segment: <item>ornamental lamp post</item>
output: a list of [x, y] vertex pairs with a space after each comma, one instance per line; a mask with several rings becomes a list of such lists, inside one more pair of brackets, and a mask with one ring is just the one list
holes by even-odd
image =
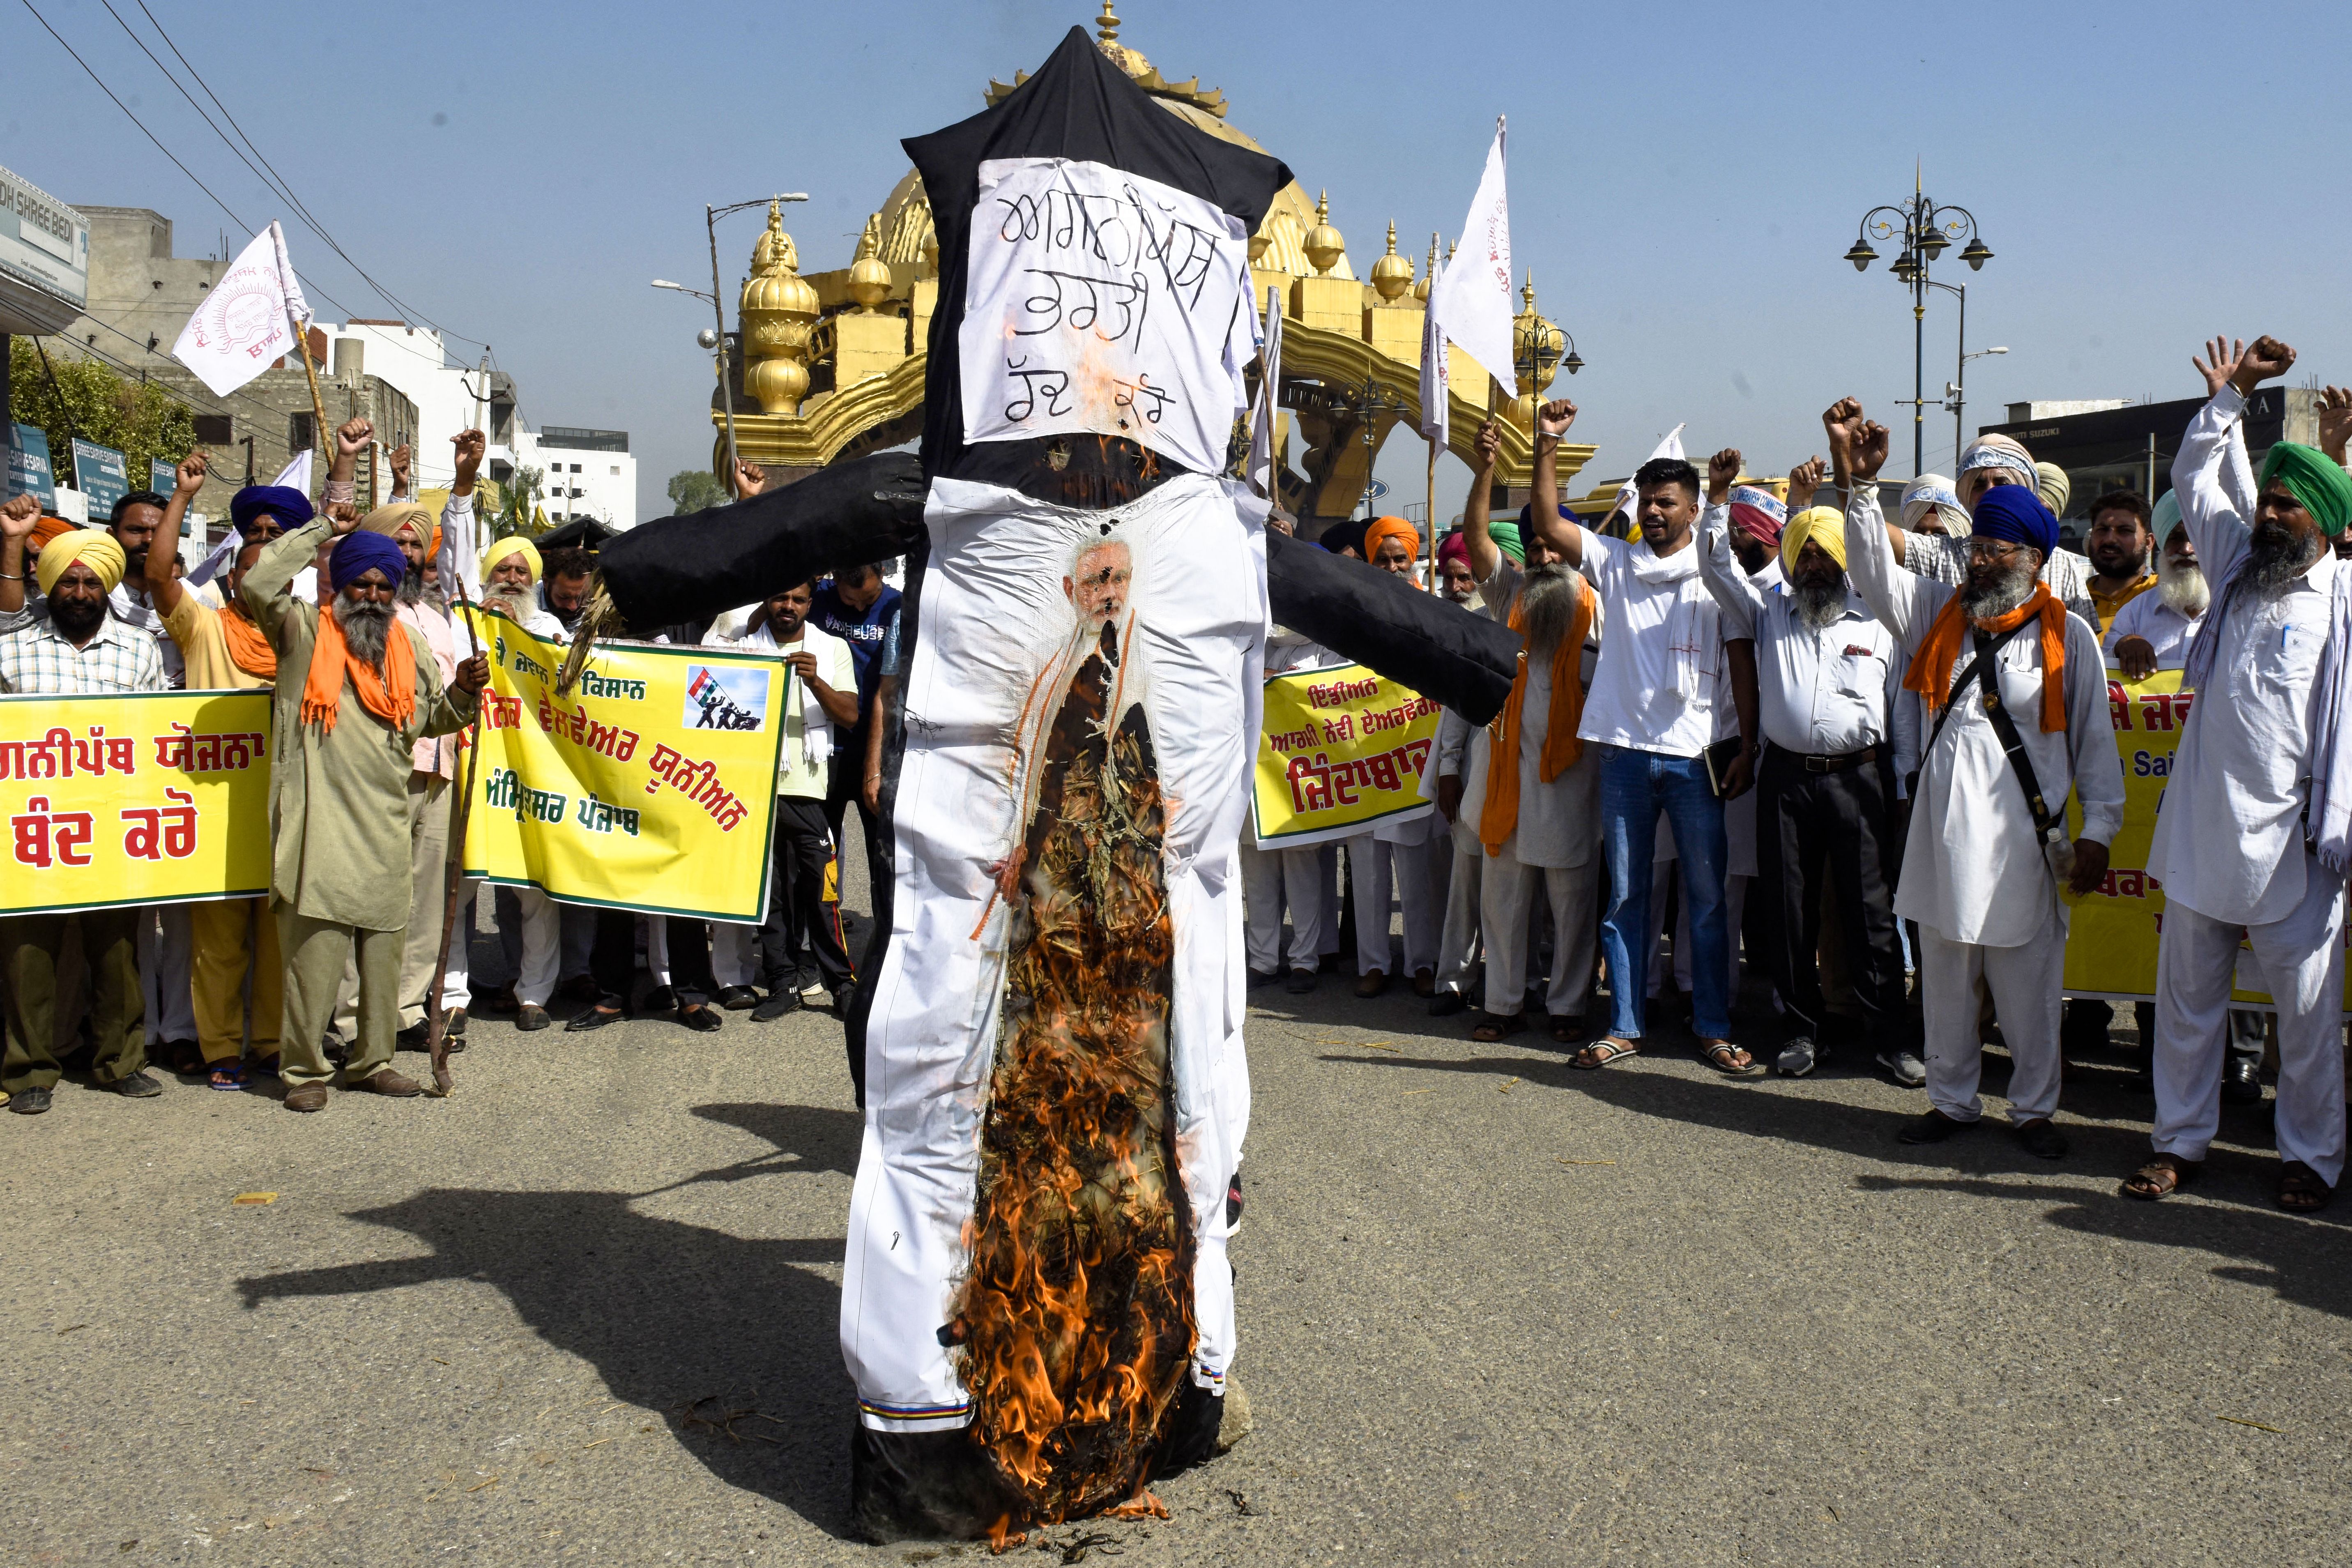
[[1879, 257], [1868, 239], [1900, 240], [1901, 248], [1889, 271], [1912, 292], [1915, 324], [1915, 397], [1906, 401], [1914, 409], [1914, 477], [1924, 471], [1924, 320], [1927, 290], [1933, 287], [1957, 290], [1956, 286], [1931, 282], [1930, 267], [1953, 242], [1967, 240], [1958, 257], [1976, 271], [1994, 254], [1979, 237], [1975, 217], [1966, 208], [1932, 202], [1916, 184], [1914, 196], [1900, 205], [1880, 205], [1863, 216], [1854, 244], [1843, 258], [1863, 272]]

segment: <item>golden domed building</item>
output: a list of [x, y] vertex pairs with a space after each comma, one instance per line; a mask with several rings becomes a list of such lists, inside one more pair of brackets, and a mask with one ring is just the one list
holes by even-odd
[[[802, 275], [796, 249], [773, 205], [740, 295], [740, 345], [734, 399], [737, 446], [742, 457], [791, 477], [912, 439], [920, 433], [929, 333], [938, 297], [938, 242], [920, 180], [910, 169], [866, 221], [851, 265], [839, 270]], [[1279, 290], [1285, 315], [1281, 380], [1283, 501], [1302, 517], [1344, 518], [1360, 505], [1380, 447], [1401, 423], [1413, 442], [1428, 276], [1398, 250], [1394, 223], [1366, 281], [1351, 269], [1343, 236], [1330, 222], [1328, 192], [1311, 201], [1296, 182], [1280, 193], [1249, 247], [1255, 297], [1262, 310], [1268, 289]], [[1515, 506], [1531, 473], [1531, 413], [1560, 366], [1559, 332], [1536, 311], [1531, 280], [1515, 331], [1517, 398], [1506, 405], [1502, 478]], [[1228, 121], [1224, 95], [1191, 79], [1173, 82], [1120, 38], [1110, 0], [1097, 19], [1098, 47], [1163, 108], [1213, 136], [1257, 151], [1267, 151]], [[1457, 349], [1452, 351], [1451, 449], [1467, 460], [1486, 407], [1486, 374]], [[1562, 445], [1562, 485], [1593, 453], [1590, 446]], [[723, 464], [726, 447], [722, 400], [714, 391], [715, 468]], [[991, 80], [983, 100], [992, 106], [1028, 78], [1019, 70], [1011, 85]]]

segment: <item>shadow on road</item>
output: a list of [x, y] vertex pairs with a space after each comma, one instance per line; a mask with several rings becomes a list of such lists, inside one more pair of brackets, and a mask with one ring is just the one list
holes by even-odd
[[[506, 1292], [520, 1317], [551, 1344], [593, 1363], [614, 1398], [662, 1412], [680, 1444], [728, 1484], [763, 1494], [835, 1536], [849, 1539], [847, 1458], [855, 1397], [837, 1349], [838, 1287], [806, 1266], [839, 1264], [843, 1250], [838, 1237], [757, 1241], [635, 1211], [632, 1204], [649, 1194], [435, 1189], [348, 1217], [406, 1233], [432, 1248], [431, 1256], [278, 1273], [237, 1282], [247, 1310], [275, 1300], [381, 1291], [443, 1280], [480, 1279]], [[852, 1111], [796, 1106], [709, 1105], [693, 1113], [749, 1130], [775, 1145], [775, 1153], [699, 1173], [657, 1191], [780, 1172], [854, 1169], [859, 1118]], [[773, 1419], [736, 1421], [739, 1442], [707, 1425], [708, 1418], [747, 1408]]]
[[[2254, 1212], [2177, 1201], [2151, 1204], [2118, 1199], [2053, 1206], [2040, 1216], [2049, 1223], [2086, 1234], [2122, 1241], [2198, 1249], [2246, 1260], [2251, 1267], [2219, 1267], [2212, 1271], [2221, 1278], [2273, 1289], [2283, 1300], [2337, 1316], [2352, 1316], [2352, 1252], [2341, 1223], [2326, 1215], [2314, 1219], [2275, 1212]], [[2053, 1195], [2047, 1187], [1974, 1179], [1895, 1178], [1864, 1175], [1856, 1182], [1860, 1190], [1883, 1193], [1942, 1191], [1979, 1197], [2049, 1203]]]
[[[2148, 1156], [2147, 1134], [2139, 1128], [2062, 1121], [2073, 1149], [2061, 1163], [2046, 1163], [2025, 1153], [1990, 1115], [1979, 1129], [1937, 1147], [1914, 1148], [1896, 1142], [1895, 1130], [1915, 1113], [1815, 1097], [1798, 1086], [1685, 1077], [1616, 1067], [1583, 1072], [1548, 1054], [1435, 1059], [1401, 1056], [1360, 1057], [1334, 1050], [1320, 1059], [1389, 1069], [1518, 1078], [1530, 1084], [1577, 1090], [1617, 1109], [1728, 1132], [1785, 1141], [1879, 1161], [1898, 1161], [1951, 1174], [1920, 1179], [1861, 1177], [1868, 1191], [1941, 1185], [1998, 1196], [2053, 1201], [2060, 1195], [2046, 1181], [2011, 1185], [1980, 1178], [2004, 1175], [2120, 1180]], [[2246, 1258], [2266, 1273], [2230, 1276], [2263, 1281], [2279, 1275], [2281, 1293], [2352, 1317], [2352, 1248], [2343, 1249], [2347, 1218], [2339, 1209], [2307, 1218], [2280, 1214], [2271, 1201], [2278, 1164], [2273, 1157], [2217, 1145], [2194, 1192], [2208, 1203], [2143, 1205], [2117, 1197], [2111, 1205], [2057, 1209], [2051, 1221], [2123, 1240], [2199, 1247]], [[2224, 1118], [2223, 1136], [2268, 1142], [2263, 1119], [2237, 1112]], [[2101, 1098], [2121, 1099], [2126, 1091], [2101, 1085], [2080, 1096], [2071, 1080], [2067, 1092], [2102, 1112]], [[1988, 1057], [1988, 1089], [1999, 1087], [1994, 1067], [2006, 1058]]]

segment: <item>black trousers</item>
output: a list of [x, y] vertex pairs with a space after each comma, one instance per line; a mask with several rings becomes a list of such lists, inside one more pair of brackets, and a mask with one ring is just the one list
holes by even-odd
[[1779, 994], [1794, 1026], [1818, 1040], [1825, 1017], [1817, 963], [1823, 875], [1829, 877], [1856, 994], [1871, 1035], [1891, 1041], [1910, 1037], [1901, 951], [1892, 908], [1893, 883], [1903, 847], [1894, 836], [1895, 791], [1891, 761], [1885, 759], [1827, 773], [1807, 772], [1800, 755], [1768, 746], [1759, 768], [1758, 828], [1759, 879], [1755, 892], [1766, 892], [1774, 901], [1768, 947]]
[[[635, 911], [603, 909], [596, 911], [594, 937], [591, 953], [591, 973], [605, 1004], [616, 1001], [625, 1008], [633, 1001], [635, 974]], [[713, 974], [707, 922], [686, 918], [648, 916], [665, 921], [672, 985], [682, 1005], [709, 1002], [719, 989]]]
[[852, 972], [837, 925], [823, 901], [824, 878], [833, 842], [824, 801], [781, 795], [776, 798], [771, 879], [766, 916], [761, 930], [762, 984], [771, 990], [795, 986], [799, 955], [804, 950], [813, 953], [824, 985], [837, 994], [845, 994], [852, 983]]
[[[847, 808], [855, 804], [861, 822], [869, 900], [876, 931], [887, 928], [890, 921], [894, 879], [889, 858], [884, 854], [878, 816], [865, 806], [862, 787], [867, 741], [862, 729], [851, 735], [833, 755], [824, 811], [826, 825], [845, 865], [849, 847], [843, 834]], [[856, 963], [861, 969], [866, 966], [866, 955], [861, 953]], [[866, 945], [870, 951], [874, 939], [870, 930]]]

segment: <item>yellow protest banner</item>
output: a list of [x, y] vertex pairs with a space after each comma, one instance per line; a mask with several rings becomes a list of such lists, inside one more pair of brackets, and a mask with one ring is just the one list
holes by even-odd
[[1263, 721], [1254, 776], [1253, 826], [1262, 847], [1294, 847], [1318, 845], [1365, 832], [1380, 822], [1434, 809], [1419, 793], [1420, 780], [1433, 750], [1441, 710], [1438, 705], [1357, 664], [1271, 676], [1265, 680]]
[[[2165, 669], [2136, 683], [2108, 670], [2109, 710], [2119, 751], [2126, 792], [2124, 820], [2109, 850], [2109, 868], [2102, 883], [2071, 910], [2063, 989], [2070, 995], [2127, 1000], [2152, 1000], [2165, 901], [2160, 881], [2145, 871], [2158, 806], [2173, 768], [2176, 745], [2197, 695], [2180, 690], [2180, 671]], [[2233, 998], [2247, 1006], [2266, 1006], [2271, 998], [2260, 990], [2239, 989]], [[2070, 821], [2079, 830], [2079, 806], [2070, 806]], [[2352, 1009], [2352, 975], [2347, 975], [2347, 1007]], [[2252, 958], [2241, 956], [2241, 974], [2247, 973]]]
[[271, 695], [268, 691], [196, 690], [69, 697], [20, 695], [0, 698], [0, 805], [9, 816], [9, 875], [0, 879], [0, 914], [16, 915], [126, 905], [197, 901], [266, 894], [270, 879], [269, 790]]
[[599, 644], [573, 691], [559, 698], [554, 682], [567, 647], [528, 634], [501, 616], [460, 610], [471, 617], [492, 665], [464, 856], [467, 875], [540, 889], [567, 901], [738, 922], [761, 919], [789, 670], [780, 658], [705, 648]]

